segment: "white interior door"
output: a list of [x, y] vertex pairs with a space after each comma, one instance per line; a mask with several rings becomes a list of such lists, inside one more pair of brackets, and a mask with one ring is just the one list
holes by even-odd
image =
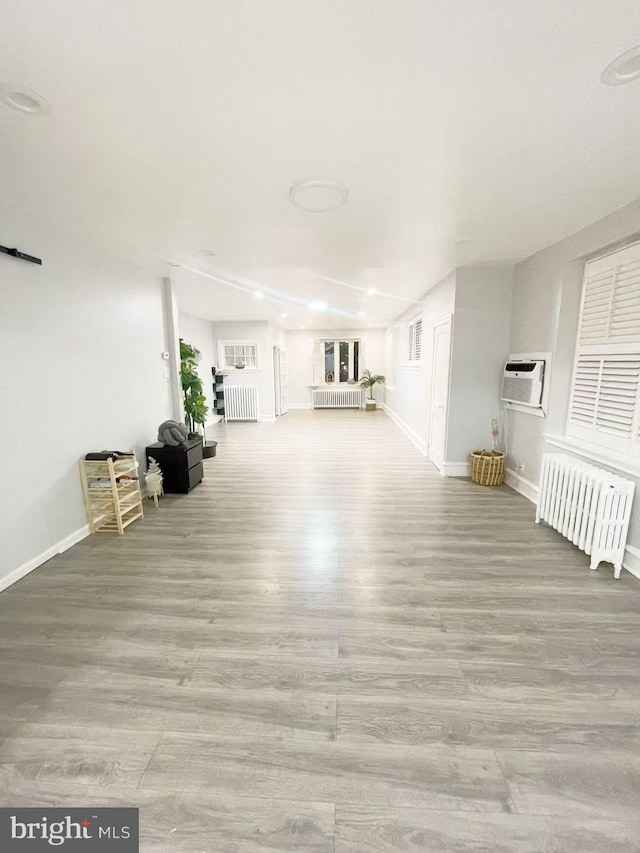
[[276, 416], [280, 416], [285, 414], [289, 411], [288, 402], [288, 377], [287, 356], [286, 351], [281, 349], [280, 347], [274, 346], [273, 350], [274, 376], [275, 408]]
[[282, 414], [281, 408], [280, 367], [280, 351], [279, 347], [275, 346], [273, 348], [273, 361], [274, 383], [274, 396], [275, 412], [276, 418]]
[[285, 350], [279, 349], [279, 379], [280, 401], [280, 414], [283, 415], [287, 413], [289, 409], [288, 402], [288, 369], [287, 354]]
[[428, 456], [438, 468], [442, 469], [446, 453], [446, 443], [448, 400], [450, 365], [451, 331], [451, 317], [434, 326], [433, 341], [431, 388]]

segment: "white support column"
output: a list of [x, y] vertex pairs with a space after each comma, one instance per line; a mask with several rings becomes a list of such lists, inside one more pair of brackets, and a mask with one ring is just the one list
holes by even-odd
[[163, 281], [163, 307], [166, 349], [169, 354], [168, 367], [173, 419], [179, 422], [184, 422], [183, 396], [180, 378], [179, 329], [179, 316], [174, 281], [167, 276]]

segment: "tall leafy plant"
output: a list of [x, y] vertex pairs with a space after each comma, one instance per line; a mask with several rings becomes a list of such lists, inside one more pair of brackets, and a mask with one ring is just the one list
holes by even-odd
[[373, 393], [375, 385], [379, 383], [384, 384], [386, 378], [382, 375], [374, 375], [369, 370], [365, 370], [363, 376], [360, 381], [360, 386], [368, 390], [369, 398], [373, 400]]
[[204, 424], [208, 410], [203, 390], [203, 383], [199, 376], [197, 371], [201, 356], [200, 350], [180, 339], [180, 356], [181, 360], [180, 371], [181, 381], [184, 398], [185, 422], [190, 432], [195, 433], [198, 424]]

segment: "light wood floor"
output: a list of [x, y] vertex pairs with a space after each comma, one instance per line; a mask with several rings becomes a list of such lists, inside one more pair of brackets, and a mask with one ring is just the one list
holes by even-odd
[[189, 496], [167, 496], [124, 536], [96, 535], [46, 564], [0, 596], [0, 805], [140, 805], [143, 850], [206, 853], [429, 851], [433, 853], [631, 853], [640, 849], [640, 583], [625, 572], [616, 582], [609, 566], [590, 573], [586, 557], [551, 530], [533, 525], [533, 506], [507, 488], [492, 489], [440, 477], [383, 413], [337, 412], [292, 413], [275, 424], [236, 424], [218, 427], [219, 457], [205, 463], [206, 481]]

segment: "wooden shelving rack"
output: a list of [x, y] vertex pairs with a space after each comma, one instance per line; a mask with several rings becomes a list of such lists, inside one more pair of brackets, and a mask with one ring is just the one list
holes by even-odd
[[[122, 535], [126, 527], [134, 521], [143, 516], [143, 508], [135, 454], [114, 460], [110, 459], [97, 461], [81, 459], [79, 464], [88, 522], [91, 534], [101, 531], [116, 531]], [[98, 479], [110, 482], [107, 488], [92, 488], [90, 484]]]

